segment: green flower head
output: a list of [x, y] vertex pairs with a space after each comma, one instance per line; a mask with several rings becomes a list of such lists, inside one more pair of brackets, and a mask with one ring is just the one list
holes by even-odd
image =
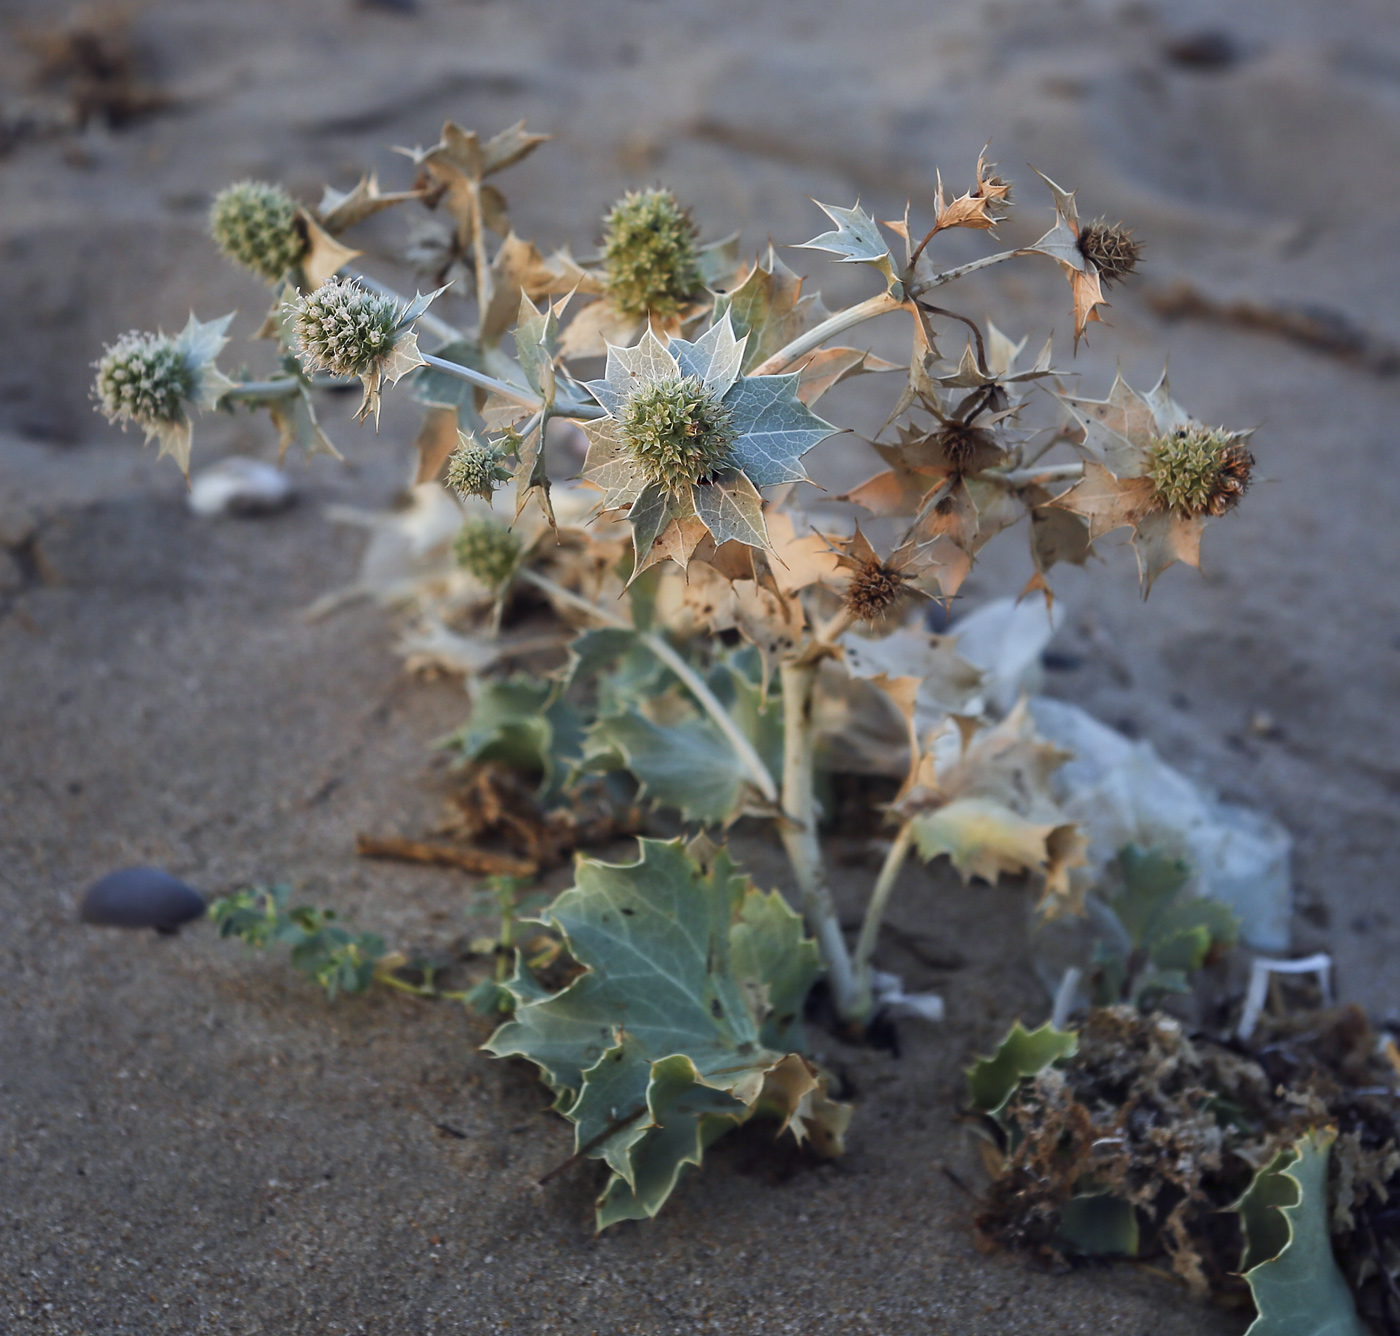
[[511, 478], [511, 472], [502, 465], [500, 452], [493, 445], [480, 445], [470, 433], [459, 433], [459, 444], [448, 458], [445, 474], [446, 484], [463, 498], [474, 495], [488, 502], [497, 487]]
[[391, 354], [402, 317], [398, 301], [368, 290], [351, 280], [333, 279], [295, 302], [295, 327], [304, 365], [310, 370], [324, 370], [342, 377], [361, 376], [373, 370]]
[[132, 331], [107, 348], [97, 365], [97, 392], [103, 413], [112, 421], [131, 421], [147, 428], [177, 422], [184, 414], [184, 402], [192, 396], [195, 375], [174, 337]]
[[1254, 458], [1237, 433], [1191, 422], [1159, 438], [1148, 448], [1146, 473], [1161, 503], [1186, 518], [1224, 515], [1239, 503], [1251, 481]]
[[459, 566], [492, 588], [500, 587], [510, 579], [518, 564], [522, 548], [520, 540], [508, 527], [493, 518], [483, 517], [467, 520], [455, 539], [454, 552]]
[[746, 339], [737, 339], [727, 312], [695, 342], [673, 337], [664, 344], [649, 327], [635, 348], [608, 347], [606, 377], [587, 386], [608, 415], [584, 424], [590, 445], [581, 477], [603, 490], [603, 510], [626, 508], [633, 527], [636, 573], [662, 552], [684, 564], [706, 533], [717, 544], [732, 540], [760, 548], [769, 545], [759, 488], [806, 479], [800, 457], [834, 430], [796, 397], [799, 375], [745, 376], [741, 374]]
[[274, 283], [302, 259], [308, 248], [308, 239], [304, 228], [298, 225], [298, 205], [283, 188], [274, 184], [248, 180], [228, 186], [216, 196], [209, 217], [210, 233], [219, 249], [238, 264]]
[[216, 368], [215, 359], [228, 340], [224, 334], [232, 315], [204, 324], [191, 317], [178, 337], [132, 331], [105, 349], [96, 366], [95, 394], [99, 409], [109, 421], [140, 426], [147, 440], [157, 439], [160, 444], [160, 457], [170, 453], [187, 475], [191, 437], [190, 408], [212, 409], [233, 384]]
[[604, 261], [608, 296], [615, 308], [625, 315], [640, 318], [650, 314], [667, 320], [705, 287], [698, 262], [697, 230], [687, 211], [682, 208], [668, 189], [650, 189], [629, 193], [616, 203], [605, 219]]
[[300, 296], [289, 305], [300, 357], [306, 372], [322, 370], [341, 377], [359, 376], [365, 389], [359, 412], [361, 419], [372, 411], [378, 420], [382, 384], [395, 382], [408, 371], [424, 364], [412, 325], [438, 294], [419, 295], [405, 305], [395, 298], [372, 291], [355, 280], [333, 277], [316, 289]]
[[735, 437], [732, 412], [698, 376], [692, 375], [640, 385], [627, 399], [619, 419], [619, 433], [644, 480], [676, 495], [705, 480], [729, 460]]

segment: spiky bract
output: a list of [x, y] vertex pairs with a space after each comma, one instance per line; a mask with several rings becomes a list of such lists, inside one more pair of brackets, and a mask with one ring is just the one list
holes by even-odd
[[625, 315], [641, 318], [649, 313], [663, 319], [675, 316], [686, 302], [704, 288], [698, 262], [695, 225], [668, 189], [650, 189], [629, 193], [616, 203], [605, 219], [604, 255], [607, 292], [613, 306]]
[[458, 565], [486, 584], [494, 588], [504, 584], [515, 571], [521, 552], [521, 541], [511, 530], [497, 520], [487, 517], [468, 519], [455, 539], [454, 551]]
[[101, 410], [110, 421], [134, 422], [149, 431], [184, 420], [183, 401], [192, 398], [195, 390], [195, 372], [186, 353], [171, 336], [131, 331], [108, 348], [98, 363], [97, 388]]
[[323, 369], [337, 376], [363, 376], [374, 371], [390, 354], [404, 315], [397, 300], [370, 291], [352, 280], [333, 278], [311, 293], [301, 296], [294, 304], [295, 329], [304, 364], [308, 370]]
[[308, 248], [308, 239], [304, 230], [297, 225], [297, 204], [281, 186], [264, 182], [245, 180], [229, 186], [216, 196], [209, 217], [210, 233], [218, 248], [235, 262], [274, 283], [300, 261]]
[[502, 466], [500, 453], [492, 446], [479, 444], [472, 435], [464, 434], [448, 459], [445, 474], [446, 484], [464, 498], [473, 495], [489, 501], [497, 486], [511, 478], [511, 472]]
[[1109, 224], [1101, 219], [1083, 227], [1078, 236], [1077, 245], [1082, 257], [1093, 265], [1104, 285], [1111, 286], [1134, 271], [1141, 257], [1142, 244], [1134, 240], [1132, 232], [1119, 225]]
[[1193, 424], [1160, 438], [1148, 450], [1147, 474], [1161, 503], [1185, 518], [1223, 515], [1236, 506], [1248, 488], [1255, 459], [1235, 432]]
[[731, 411], [698, 376], [690, 375], [643, 385], [629, 396], [620, 415], [620, 435], [645, 482], [663, 487], [676, 496], [695, 483], [705, 481], [729, 459], [736, 438]]

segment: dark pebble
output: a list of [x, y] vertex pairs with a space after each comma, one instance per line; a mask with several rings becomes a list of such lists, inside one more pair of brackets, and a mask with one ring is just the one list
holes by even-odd
[[80, 911], [81, 921], [87, 924], [131, 928], [152, 928], [161, 933], [174, 933], [182, 924], [203, 916], [206, 906], [199, 893], [160, 869], [151, 867], [132, 867], [110, 873], [93, 884], [84, 896]]
[[1187, 68], [1201, 70], [1222, 70], [1235, 65], [1243, 58], [1243, 52], [1237, 39], [1227, 31], [1211, 29], [1184, 35], [1166, 46], [1166, 54], [1173, 63]]
[[1054, 671], [1069, 672], [1076, 671], [1082, 668], [1084, 664], [1084, 657], [1071, 653], [1047, 649], [1041, 656], [1043, 665], [1047, 670]]

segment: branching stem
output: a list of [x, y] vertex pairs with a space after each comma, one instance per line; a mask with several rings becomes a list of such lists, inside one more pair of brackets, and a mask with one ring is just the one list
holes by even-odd
[[887, 853], [868, 903], [854, 953], [855, 1017], [863, 1021], [868, 1019], [873, 1003], [871, 980], [871, 967], [885, 911], [913, 841], [913, 822], [905, 822]]
[[440, 357], [419, 351], [426, 364], [472, 384], [535, 410], [543, 408], [543, 401], [531, 391], [511, 384], [474, 369]]
[[865, 321], [904, 308], [905, 302], [885, 292], [834, 314], [778, 350], [748, 374], [753, 375], [766, 375], [779, 373], [803, 354], [815, 350], [830, 338]]
[[723, 733], [765, 800], [776, 803], [779, 796], [777, 785], [763, 760], [736, 724], [728, 711], [690, 664], [660, 634], [637, 630], [622, 617], [606, 610], [532, 570], [522, 569], [518, 575], [559, 601], [592, 615], [606, 625], [635, 632], [642, 644], [677, 676]]
[[301, 383], [294, 377], [289, 376], [260, 381], [250, 381], [237, 383], [220, 397], [220, 401], [262, 401], [286, 397], [295, 392]]
[[1083, 477], [1084, 467], [1082, 462], [1065, 463], [1013, 470], [1003, 473], [988, 470], [985, 476], [992, 478], [1009, 487], [1019, 487], [1038, 483], [1045, 484], [1063, 481], [1077, 480]]
[[1013, 258], [1026, 252], [1019, 249], [997, 253], [933, 275], [923, 281], [911, 284], [907, 290], [908, 298], [915, 299], [934, 288], [958, 279], [968, 274]]

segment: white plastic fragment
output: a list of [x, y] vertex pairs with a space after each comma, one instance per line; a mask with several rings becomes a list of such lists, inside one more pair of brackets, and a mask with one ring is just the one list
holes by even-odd
[[1022, 694], [1036, 694], [1043, 684], [1042, 654], [1064, 617], [1057, 607], [1049, 609], [1040, 598], [1015, 599], [1003, 598], [990, 601], [954, 622], [947, 633], [956, 638], [957, 654], [984, 673], [982, 690], [988, 704], [998, 713], [1007, 713]]
[[1070, 818], [1081, 824], [1090, 837], [1089, 864], [1096, 876], [1126, 843], [1155, 848], [1185, 859], [1192, 868], [1192, 889], [1227, 904], [1240, 919], [1243, 940], [1256, 951], [1279, 952], [1288, 950], [1292, 910], [1291, 837], [1280, 825], [1257, 811], [1218, 801], [1202, 787], [1161, 760], [1150, 743], [1131, 740], [1070, 703], [1039, 696], [1030, 703], [1036, 726], [1044, 737], [1072, 752], [1074, 757], [1058, 770], [1052, 784], [1052, 793]]
[[1065, 971], [1055, 992], [1050, 1023], [1053, 1029], [1061, 1032], [1065, 1029], [1076, 1004], [1079, 986], [1083, 976], [1083, 970], [1076, 966], [1069, 966]]
[[367, 527], [371, 533], [355, 582], [318, 599], [306, 614], [314, 620], [357, 598], [367, 597], [386, 605], [410, 603], [430, 590], [441, 590], [460, 576], [452, 553], [452, 541], [463, 523], [463, 509], [451, 495], [435, 481], [412, 487], [406, 507], [390, 512], [372, 512], [353, 507], [329, 506], [326, 515], [332, 521]]
[[1331, 974], [1333, 960], [1328, 953], [1317, 953], [1299, 960], [1286, 960], [1259, 958], [1253, 961], [1245, 1003], [1237, 1030], [1237, 1038], [1247, 1041], [1252, 1035], [1262, 1014], [1267, 998], [1270, 974], [1300, 974], [1315, 973], [1318, 977], [1325, 1005], [1330, 1005], [1332, 1001]]
[[887, 971], [872, 970], [871, 975], [873, 997], [876, 1007], [892, 1017], [914, 1017], [932, 1022], [941, 1022], [945, 1017], [945, 1005], [941, 996], [932, 993], [906, 994], [901, 977]]
[[231, 455], [194, 474], [187, 497], [188, 508], [203, 518], [227, 516], [249, 517], [274, 513], [290, 505], [295, 498], [295, 490], [289, 476], [273, 464], [251, 457]]

